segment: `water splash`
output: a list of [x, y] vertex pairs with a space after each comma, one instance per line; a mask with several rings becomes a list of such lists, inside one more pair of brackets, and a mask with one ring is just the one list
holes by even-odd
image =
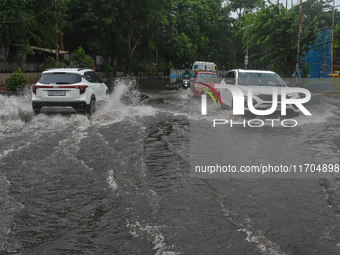
[[31, 105], [30, 96], [30, 90], [27, 89], [21, 94], [17, 96], [12, 96], [0, 95], [0, 133], [6, 133], [14, 131], [21, 129], [24, 124], [32, 119], [34, 115]]
[[59, 129], [65, 126], [73, 125], [82, 126], [86, 128], [93, 124], [103, 126], [129, 119], [139, 117], [155, 115], [157, 111], [154, 107], [143, 104], [140, 92], [136, 80], [130, 79], [116, 79], [113, 92], [108, 95], [104, 101], [98, 105], [95, 113], [90, 117], [80, 114], [63, 115], [59, 114], [43, 114], [35, 115], [32, 109], [31, 100], [31, 92], [28, 88], [22, 94], [10, 96], [0, 95], [0, 134], [19, 132], [26, 128], [30, 129]]
[[115, 83], [113, 92], [109, 94], [104, 102], [97, 108], [96, 112], [92, 115], [90, 119], [93, 123], [101, 125], [108, 125], [114, 123], [119, 122], [127, 118], [131, 118], [147, 116], [151, 116], [156, 114], [156, 109], [150, 106], [143, 105], [141, 101], [141, 96], [136, 80], [128, 79], [117, 79]]

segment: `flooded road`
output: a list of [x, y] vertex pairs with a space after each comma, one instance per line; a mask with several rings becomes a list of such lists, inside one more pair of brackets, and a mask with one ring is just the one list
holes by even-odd
[[[190, 254], [340, 254], [340, 177], [333, 175], [329, 178], [199, 178], [190, 176], [190, 121], [200, 116], [190, 116], [190, 104], [200, 105], [200, 101], [192, 100], [191, 91], [178, 90], [174, 91], [138, 89], [134, 81], [120, 80], [106, 100], [90, 118], [82, 115], [34, 115], [31, 109], [30, 94], [9, 97], [0, 95], [0, 254], [155, 254], [159, 255]], [[248, 147], [255, 151], [260, 141], [265, 141], [264, 152], [288, 151], [293, 155], [297, 148], [289, 145], [307, 145], [310, 150], [306, 157], [312, 155], [314, 162], [339, 163], [340, 139], [340, 100], [317, 97], [323, 103], [313, 107], [313, 119], [298, 118], [303, 125], [292, 134], [280, 128], [261, 131], [245, 128], [226, 131], [226, 137], [243, 137], [244, 141], [253, 141]], [[234, 142], [227, 151], [235, 160], [245, 156], [246, 152]], [[291, 140], [278, 149], [277, 140]], [[215, 114], [229, 114], [219, 108]], [[245, 162], [251, 164], [253, 159], [247, 156]]]

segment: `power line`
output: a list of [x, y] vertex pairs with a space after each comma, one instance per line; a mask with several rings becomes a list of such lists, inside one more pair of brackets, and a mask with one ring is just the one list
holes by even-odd
[[24, 19], [13, 21], [1, 21], [0, 24], [9, 24], [18, 23], [30, 20], [35, 18], [43, 14], [49, 10], [53, 5], [54, 7], [54, 1], [51, 5], [40, 13], [31, 17]]

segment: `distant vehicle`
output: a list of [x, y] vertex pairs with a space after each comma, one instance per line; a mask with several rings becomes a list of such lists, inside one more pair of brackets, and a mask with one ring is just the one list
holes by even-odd
[[199, 71], [204, 71], [215, 72], [217, 71], [217, 67], [215, 63], [211, 62], [197, 61], [193, 63], [192, 69], [194, 72], [195, 73]]
[[[252, 90], [252, 102], [255, 109], [260, 110], [264, 110], [269, 109], [272, 105], [273, 98], [272, 94], [273, 92], [272, 88], [275, 87], [287, 87], [287, 86], [280, 76], [274, 72], [270, 71], [254, 70], [249, 70], [235, 69], [228, 72], [225, 78], [224, 82], [229, 85], [234, 85], [240, 88], [245, 96], [245, 110], [249, 112], [247, 101], [248, 89], [251, 88]], [[219, 89], [218, 92], [221, 98], [223, 106], [227, 108], [232, 109], [233, 103], [232, 95], [229, 89], [225, 88], [226, 89]], [[295, 112], [299, 112], [299, 109], [296, 107], [291, 105], [287, 105], [287, 109]], [[280, 90], [278, 90], [278, 106], [276, 111], [280, 111], [281, 97]], [[291, 94], [287, 94], [287, 98], [300, 98], [299, 93], [293, 93]]]
[[32, 106], [35, 113], [68, 113], [85, 112], [90, 114], [95, 111], [96, 103], [103, 101], [108, 91], [107, 86], [101, 81], [93, 70], [86, 68], [55, 68], [43, 72], [40, 79], [32, 88]]
[[193, 87], [192, 85], [193, 95], [194, 96], [198, 97], [201, 96], [203, 89], [205, 89], [210, 92], [211, 90], [209, 87], [209, 86], [213, 88], [215, 87], [215, 84], [220, 83], [220, 81], [216, 73], [215, 72], [199, 71], [198, 71], [192, 79]]
[[191, 79], [190, 81], [191, 77], [191, 71], [190, 73], [188, 69], [186, 69], [184, 73], [182, 75], [182, 85], [184, 89], [188, 89], [190, 87]]
[[338, 78], [340, 78], [340, 71], [334, 71], [332, 75], [331, 73], [330, 76]]
[[191, 82], [190, 78], [186, 78], [182, 80], [182, 84], [183, 88], [187, 90], [189, 87], [190, 89], [190, 80]]

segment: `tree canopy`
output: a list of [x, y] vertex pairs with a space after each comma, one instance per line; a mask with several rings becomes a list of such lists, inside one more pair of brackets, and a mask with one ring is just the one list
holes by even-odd
[[[284, 5], [262, 0], [168, 0], [71, 0], [1, 0], [0, 5], [0, 48], [5, 49], [0, 56], [0, 61], [15, 59], [18, 53], [39, 54], [32, 49], [37, 47], [55, 49], [57, 43], [61, 50], [76, 51], [80, 47], [90, 56], [100, 55], [105, 57], [107, 65], [112, 66], [114, 70], [138, 73], [149, 69], [167, 71], [172, 67], [179, 68], [189, 68], [195, 60], [214, 61], [220, 69], [243, 68], [246, 51], [249, 51], [249, 66], [271, 69], [285, 76], [291, 75], [294, 71], [297, 58], [299, 6], [294, 6], [288, 9]], [[308, 0], [303, 3], [303, 10], [300, 55], [317, 43], [322, 43], [323, 38], [318, 37], [319, 31], [332, 26], [332, 0]], [[335, 56], [340, 58], [339, 27], [340, 15], [336, 10], [335, 49]]]

